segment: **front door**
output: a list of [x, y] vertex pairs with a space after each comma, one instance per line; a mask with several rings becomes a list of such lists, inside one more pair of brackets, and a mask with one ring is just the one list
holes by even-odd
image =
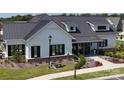
[[90, 43], [85, 43], [85, 55], [90, 55], [91, 51], [90, 53]]
[[72, 50], [74, 54], [79, 55], [77, 54], [90, 55], [90, 43], [79, 43], [77, 44], [73, 44], [73, 50]]
[[72, 50], [73, 54], [79, 55], [78, 54], [78, 44], [73, 44], [73, 49]]

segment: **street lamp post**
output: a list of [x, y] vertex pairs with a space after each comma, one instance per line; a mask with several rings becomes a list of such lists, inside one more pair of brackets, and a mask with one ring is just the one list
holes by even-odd
[[50, 48], [52, 37], [51, 35], [48, 36], [49, 42], [49, 63], [48, 68], [52, 67], [51, 66], [50, 57]]
[[74, 79], [76, 79], [76, 65], [78, 64], [75, 64], [74, 67]]

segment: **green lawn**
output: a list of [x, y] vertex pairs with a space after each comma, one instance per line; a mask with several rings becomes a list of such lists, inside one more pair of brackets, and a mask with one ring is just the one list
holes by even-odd
[[59, 72], [65, 71], [72, 70], [74, 65], [72, 64], [65, 64], [67, 65], [62, 68], [56, 70], [54, 69], [49, 69], [47, 64], [43, 64], [42, 66], [32, 68], [22, 69], [0, 69], [0, 80], [22, 80], [31, 78], [47, 74]]
[[124, 44], [124, 41], [118, 40], [116, 40], [116, 43], [119, 44]]
[[[107, 76], [119, 74], [124, 74], [124, 66], [123, 68], [119, 68], [108, 70], [101, 71], [95, 72], [84, 74], [77, 75], [76, 81], [77, 80], [82, 80], [94, 78]], [[69, 77], [65, 77], [54, 79], [57, 80], [74, 80], [73, 76], [67, 76]]]

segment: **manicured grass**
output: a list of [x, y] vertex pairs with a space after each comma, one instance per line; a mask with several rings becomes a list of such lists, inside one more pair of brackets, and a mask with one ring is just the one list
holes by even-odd
[[116, 43], [119, 44], [124, 44], [124, 41], [118, 40], [116, 40]]
[[0, 69], [0, 80], [22, 80], [31, 78], [47, 74], [59, 72], [65, 71], [72, 70], [74, 65], [72, 64], [65, 64], [67, 65], [62, 68], [56, 70], [51, 68], [52, 69], [49, 69], [47, 64], [43, 64], [42, 66], [32, 68], [20, 69]]
[[[108, 70], [106, 70], [95, 72], [84, 74], [77, 75], [76, 81], [77, 80], [82, 80], [94, 78], [107, 76], [119, 74], [124, 74], [124, 66], [123, 68], [119, 68]], [[74, 80], [73, 76], [67, 76], [69, 77], [65, 77], [54, 79], [57, 80]]]

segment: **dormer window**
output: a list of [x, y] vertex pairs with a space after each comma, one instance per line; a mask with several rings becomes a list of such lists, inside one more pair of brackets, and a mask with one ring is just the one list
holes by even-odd
[[77, 31], [78, 25], [72, 22], [61, 22], [65, 27], [67, 31], [68, 32], [72, 33], [76, 33]]
[[70, 29], [69, 33], [70, 32], [76, 32], [76, 27], [71, 26]]
[[70, 30], [73, 31], [74, 29], [74, 27], [70, 27]]
[[98, 30], [106, 30], [106, 26], [98, 26]]

